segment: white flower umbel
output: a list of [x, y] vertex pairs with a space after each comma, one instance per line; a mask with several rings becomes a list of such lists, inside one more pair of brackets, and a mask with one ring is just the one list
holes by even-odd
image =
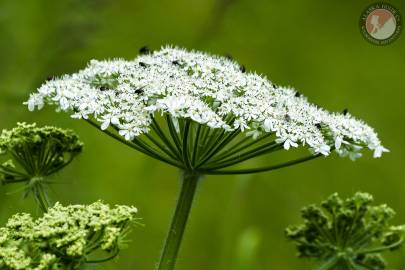
[[[158, 268], [160, 270], [169, 270], [173, 269], [199, 176], [205, 174], [241, 174], [268, 171], [285, 167], [330, 154], [334, 150], [340, 155], [354, 159], [360, 156], [361, 149], [368, 148], [374, 151], [374, 158], [389, 150], [383, 147], [373, 129], [347, 112], [331, 113], [308, 102], [306, 98], [291, 87], [276, 86], [264, 76], [249, 72], [245, 68], [229, 58], [171, 47], [165, 47], [158, 51], [152, 52], [144, 48], [139, 52], [143, 53], [133, 60], [91, 61], [87, 67], [77, 73], [48, 81], [32, 94], [26, 103], [30, 110], [40, 109], [46, 104], [56, 105], [57, 110], [70, 112], [73, 118], [84, 119], [110, 136], [137, 150], [157, 159], [184, 170], [182, 189], [172, 224]], [[257, 168], [237, 169], [225, 169], [255, 157], [281, 150], [291, 150], [300, 146], [306, 146], [312, 153], [305, 157]]]
[[[308, 146], [313, 154], [329, 155], [333, 149], [343, 156], [357, 157], [359, 148], [369, 148], [374, 151], [374, 157], [380, 157], [382, 153], [388, 151], [381, 144], [374, 130], [363, 122], [356, 119], [348, 113], [331, 113], [308, 102], [306, 98], [292, 88], [276, 86], [265, 77], [257, 74], [248, 72], [233, 60], [200, 52], [186, 50], [170, 47], [165, 47], [158, 51], [141, 55], [132, 61], [121, 60], [101, 61], [92, 60], [87, 68], [77, 73], [48, 81], [32, 94], [26, 104], [30, 110], [41, 109], [45, 103], [57, 105], [58, 110], [71, 111], [74, 118], [94, 119], [104, 131], [111, 126], [118, 134], [147, 152], [153, 151], [152, 155], [161, 156], [181, 167], [187, 164], [180, 156], [181, 148], [175, 151], [175, 142], [171, 141], [171, 147], [160, 137], [162, 149], [155, 142], [151, 142], [157, 149], [153, 149], [140, 139], [141, 135], [157, 133], [159, 115], [165, 115], [171, 121], [181, 144], [186, 121], [191, 123], [188, 131], [195, 139], [198, 129], [209, 129], [203, 137], [200, 130], [199, 141], [208, 136], [211, 140], [228, 137], [229, 134], [242, 133], [256, 140], [269, 134], [274, 134], [272, 139], [286, 150], [303, 145]], [[216, 153], [202, 164], [197, 161], [189, 165], [210, 170]], [[235, 135], [227, 144], [238, 141]], [[226, 147], [222, 147], [221, 151], [226, 152]], [[205, 160], [200, 155], [200, 161]]]

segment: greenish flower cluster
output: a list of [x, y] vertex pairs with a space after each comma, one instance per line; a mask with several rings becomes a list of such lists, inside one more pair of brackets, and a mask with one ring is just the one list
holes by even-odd
[[[7, 162], [1, 165], [1, 171], [3, 174], [3, 181], [7, 182], [18, 181], [24, 176], [28, 177], [39, 176], [48, 176], [58, 171], [65, 166], [78, 154], [82, 151], [83, 145], [76, 134], [72, 131], [50, 126], [38, 127], [34, 124], [18, 123], [16, 127], [10, 130], [3, 130], [0, 136], [0, 153], [7, 154], [12, 157]], [[13, 164], [15, 162], [22, 167], [23, 172], [17, 170]]]
[[9, 270], [19, 269], [32, 270], [46, 270], [83, 269], [85, 264], [94, 263], [99, 263], [113, 259], [122, 247], [124, 243], [124, 239], [129, 229], [134, 222], [137, 211], [135, 207], [117, 205], [113, 208], [101, 202], [97, 202], [90, 205], [72, 205], [65, 207], [58, 203], [47, 211], [42, 217], [35, 220], [28, 214], [24, 213], [15, 215], [9, 219], [5, 227], [0, 228], [0, 269]]
[[72, 131], [50, 126], [38, 127], [34, 124], [18, 123], [16, 127], [10, 130], [3, 130], [0, 135], [0, 153], [3, 159], [0, 163], [0, 180], [3, 184], [16, 183], [26, 183], [26, 195], [32, 193], [38, 201], [46, 201], [46, 198], [38, 198], [41, 196], [45, 196], [43, 191], [49, 181], [47, 177], [59, 171], [69, 164], [82, 150], [83, 145], [76, 134]]
[[373, 198], [370, 194], [357, 192], [353, 197], [343, 200], [336, 193], [332, 195], [326, 200], [321, 203], [321, 206], [313, 205], [306, 207], [302, 210], [302, 217], [304, 220], [304, 224], [296, 226], [291, 226], [286, 229], [286, 236], [295, 242], [300, 257], [317, 259], [321, 264], [318, 269], [348, 270], [363, 269], [380, 270], [386, 268], [386, 263], [382, 256], [383, 251], [392, 251], [401, 247], [404, 241], [405, 231], [405, 226], [391, 226], [390, 221], [396, 213], [386, 205], [372, 206]]

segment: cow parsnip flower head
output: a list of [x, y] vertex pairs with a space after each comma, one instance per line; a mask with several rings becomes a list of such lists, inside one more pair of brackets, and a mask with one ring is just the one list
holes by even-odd
[[[103, 131], [110, 127], [141, 150], [154, 157], [163, 157], [181, 167], [203, 168], [212, 171], [235, 164], [231, 161], [241, 150], [228, 152], [231, 142], [240, 142], [242, 134], [252, 138], [245, 146], [250, 146], [251, 141], [269, 142], [270, 138], [272, 143], [262, 145], [261, 149], [264, 153], [263, 145], [268, 150], [289, 149], [300, 145], [308, 147], [314, 155], [329, 155], [333, 149], [342, 156], [349, 156], [354, 159], [360, 156], [361, 149], [368, 148], [374, 151], [374, 157], [379, 157], [388, 150], [382, 146], [374, 130], [362, 121], [355, 118], [346, 111], [342, 113], [331, 113], [308, 102], [305, 97], [292, 88], [275, 85], [265, 77], [252, 72], [246, 72], [245, 68], [234, 61], [225, 57], [215, 56], [205, 53], [164, 46], [161, 50], [144, 54], [130, 61], [119, 59], [107, 61], [92, 60], [86, 68], [77, 73], [48, 81], [32, 94], [26, 103], [30, 110], [40, 109], [46, 104], [54, 104], [59, 110], [72, 112], [72, 118], [94, 119]], [[159, 123], [160, 114], [165, 117], [173, 138], [169, 141]], [[188, 145], [188, 152], [197, 152], [197, 158], [184, 157], [184, 146]], [[149, 143], [154, 145], [156, 151], [152, 150], [142, 138], [152, 139]], [[193, 145], [204, 148], [197, 151]]]
[[90, 205], [71, 205], [65, 207], [58, 203], [51, 207], [42, 217], [35, 220], [28, 214], [24, 213], [15, 215], [9, 219], [5, 227], [0, 228], [0, 269], [11, 269], [38, 270], [53, 269], [57, 270], [72, 269], [83, 269], [83, 265], [104, 262], [116, 257], [125, 242], [126, 234], [136, 220], [137, 208], [128, 206], [118, 205], [113, 208], [101, 202], [97, 202]]
[[31, 194], [42, 204], [47, 200], [45, 192], [46, 186], [49, 182], [49, 176], [59, 171], [69, 164], [82, 150], [83, 145], [76, 134], [70, 130], [66, 130], [59, 128], [49, 126], [39, 127], [35, 124], [18, 123], [16, 127], [10, 130], [3, 130], [0, 135], [0, 153], [3, 157], [3, 161], [0, 165], [0, 179], [3, 184], [18, 183], [24, 183], [25, 187], [26, 195]]
[[405, 226], [391, 226], [390, 222], [395, 213], [392, 209], [385, 205], [372, 206], [373, 198], [370, 194], [358, 192], [352, 197], [345, 200], [341, 199], [337, 194], [333, 194], [319, 206], [313, 205], [307, 207], [302, 210], [302, 216], [305, 222], [301, 225], [288, 227], [286, 231], [287, 237], [296, 242], [299, 257], [317, 259], [321, 264], [319, 269], [347, 270], [362, 269], [380, 270], [386, 268], [386, 263], [382, 256], [382, 252], [395, 250], [403, 245], [405, 234]]

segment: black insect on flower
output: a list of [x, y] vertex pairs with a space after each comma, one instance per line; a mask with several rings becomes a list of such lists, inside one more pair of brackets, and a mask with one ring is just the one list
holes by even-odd
[[140, 94], [139, 95], [144, 93], [144, 92], [143, 88], [145, 87], [140, 87], [141, 88], [137, 88], [135, 91], [136, 94]]
[[144, 46], [139, 49], [139, 53], [143, 55], [146, 54], [150, 54], [151, 52], [149, 48], [147, 47], [149, 46]]
[[305, 222], [301, 225], [289, 226], [286, 230], [286, 234], [287, 238], [295, 242], [299, 258], [315, 258], [321, 265], [316, 269], [329, 270], [381, 270], [386, 268], [386, 263], [382, 256], [382, 252], [394, 251], [403, 245], [405, 233], [405, 226], [393, 226], [389, 223], [396, 213], [386, 205], [372, 206], [373, 198], [370, 194], [358, 192], [351, 197], [345, 200], [341, 199], [336, 193], [332, 195], [319, 206], [313, 205], [303, 208], [302, 213], [302, 217]]
[[240, 71], [243, 73], [247, 72], [246, 71], [246, 67], [244, 65], [240, 65]]
[[0, 180], [3, 184], [24, 183], [25, 196], [33, 195], [40, 207], [45, 211], [49, 203], [46, 190], [50, 182], [49, 177], [58, 172], [71, 163], [76, 156], [82, 151], [83, 145], [75, 133], [71, 131], [49, 126], [42, 127], [38, 127], [34, 124], [18, 123], [16, 127], [10, 130], [3, 130], [0, 135], [0, 153], [3, 160], [0, 164]]
[[297, 97], [301, 97], [301, 93], [297, 91], [296, 91], [294, 96]]
[[146, 68], [147, 66], [147, 64], [143, 62], [139, 62], [139, 65], [142, 67]]
[[187, 65], [186, 64], [184, 61], [180, 60], [173, 60], [171, 63], [175, 66], [180, 67], [178, 68], [183, 68]]
[[347, 108], [345, 108], [342, 113], [343, 115], [347, 115], [349, 111]]
[[229, 60], [234, 60], [233, 56], [230, 54], [228, 53], [223, 56]]

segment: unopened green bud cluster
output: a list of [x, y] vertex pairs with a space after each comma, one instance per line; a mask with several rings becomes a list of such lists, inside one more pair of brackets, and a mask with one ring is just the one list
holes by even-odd
[[80, 269], [88, 263], [100, 263], [113, 258], [117, 255], [123, 243], [123, 239], [134, 222], [137, 211], [135, 207], [117, 205], [113, 208], [101, 202], [97, 202], [90, 205], [72, 205], [65, 207], [58, 203], [40, 218], [35, 220], [28, 214], [24, 213], [15, 215], [9, 219], [5, 227], [0, 228], [0, 269], [22, 269], [31, 270], [54, 269]]
[[296, 242], [299, 257], [310, 258], [314, 258], [318, 260], [321, 265], [319, 269], [347, 270], [360, 269], [367, 269], [378, 270], [386, 268], [386, 263], [382, 256], [383, 251], [392, 251], [402, 246], [404, 240], [405, 226], [391, 226], [390, 221], [396, 213], [386, 205], [372, 206], [373, 197], [366, 193], [357, 192], [353, 197], [343, 200], [336, 194], [331, 195], [328, 199], [322, 202], [321, 206], [313, 205], [306, 207], [302, 210], [302, 217], [304, 220], [304, 224], [296, 226], [291, 226], [286, 229], [286, 234], [288, 238]]
[[18, 123], [16, 127], [10, 130], [3, 130], [0, 136], [0, 153], [9, 157], [1, 166], [2, 179], [4, 183], [23, 180], [27, 178], [30, 179], [33, 177], [48, 176], [58, 171], [66, 165], [78, 154], [82, 151], [83, 145], [76, 134], [72, 131], [50, 126], [38, 127], [34, 124]]

